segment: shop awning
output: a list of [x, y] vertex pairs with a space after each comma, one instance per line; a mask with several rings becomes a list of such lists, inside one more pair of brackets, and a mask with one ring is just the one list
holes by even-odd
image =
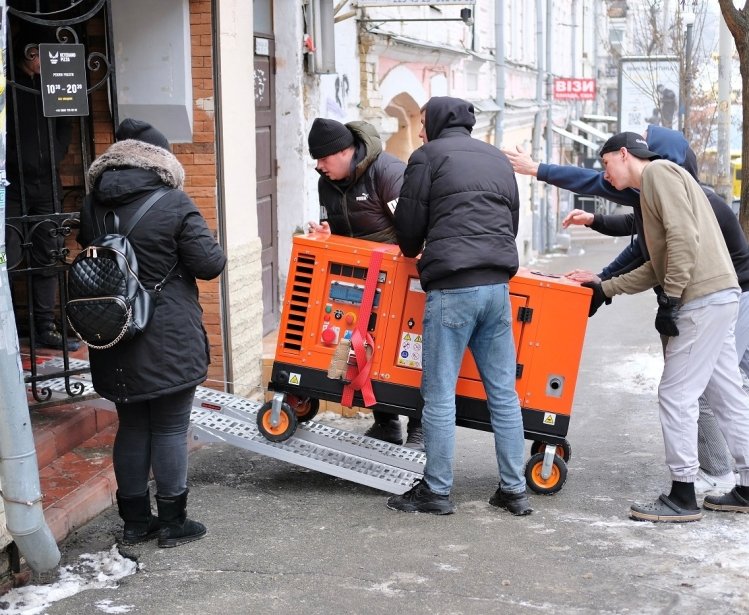
[[563, 129], [556, 126], [552, 126], [552, 130], [557, 133], [574, 141], [592, 149], [592, 150], [596, 151], [599, 149], [599, 145], [588, 139], [582, 136]]

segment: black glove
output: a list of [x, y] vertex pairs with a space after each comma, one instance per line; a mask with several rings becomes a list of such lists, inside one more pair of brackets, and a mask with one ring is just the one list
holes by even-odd
[[601, 283], [591, 281], [581, 283], [582, 287], [590, 288], [593, 292], [591, 299], [588, 316], [590, 317], [594, 315], [597, 311], [604, 303], [610, 306], [612, 299], [606, 296], [602, 289]]
[[655, 320], [655, 328], [660, 334], [668, 337], [679, 336], [679, 331], [676, 322], [681, 298], [671, 297], [662, 292], [658, 296], [658, 309]]

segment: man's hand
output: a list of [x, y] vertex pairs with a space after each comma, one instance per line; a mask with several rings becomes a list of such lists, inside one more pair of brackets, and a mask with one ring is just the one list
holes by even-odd
[[594, 220], [594, 214], [578, 209], [574, 209], [569, 212], [562, 222], [562, 228], [566, 228], [572, 225], [583, 225], [588, 226], [592, 224]]
[[591, 300], [588, 316], [590, 317], [594, 315], [597, 311], [604, 303], [608, 305], [611, 304], [612, 299], [605, 295], [600, 282], [590, 282], [583, 282], [581, 286], [592, 289], [593, 293]]
[[308, 221], [309, 233], [324, 233], [329, 234], [331, 233], [328, 221], [324, 221], [319, 223], [312, 221]]
[[674, 297], [670, 297], [664, 293], [658, 294], [658, 309], [655, 320], [655, 328], [660, 334], [669, 337], [679, 336], [679, 331], [677, 325], [677, 317], [680, 304], [680, 298]]
[[512, 166], [515, 173], [526, 175], [537, 176], [539, 163], [534, 161], [519, 145], [514, 150], [510, 149], [503, 149], [501, 150], [508, 158]]
[[601, 279], [595, 274], [592, 271], [579, 269], [575, 269], [563, 275], [568, 278], [574, 281], [579, 283], [590, 282], [600, 283]]

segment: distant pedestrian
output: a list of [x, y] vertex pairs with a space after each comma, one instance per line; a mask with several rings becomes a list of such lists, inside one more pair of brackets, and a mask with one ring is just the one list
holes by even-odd
[[[85, 248], [105, 227], [113, 211], [121, 225], [127, 224], [140, 207], [156, 190], [166, 187], [172, 190], [155, 203], [129, 235], [139, 266], [139, 278], [147, 289], [163, 282], [151, 320], [145, 332], [105, 350], [90, 349], [91, 374], [95, 391], [116, 404], [119, 421], [113, 452], [119, 512], [124, 522], [123, 544], [134, 544], [158, 536], [159, 547], [173, 547], [205, 536], [206, 526], [186, 517], [187, 487], [187, 432], [196, 386], [206, 379], [210, 348], [203, 324], [196, 279], [209, 280], [221, 274], [227, 259], [197, 207], [183, 190], [184, 171], [163, 134], [146, 122], [126, 118], [117, 129], [117, 141], [92, 163], [87, 176], [93, 191], [82, 209], [79, 242]], [[151, 470], [156, 481], [158, 518], [152, 517], [148, 484]]]

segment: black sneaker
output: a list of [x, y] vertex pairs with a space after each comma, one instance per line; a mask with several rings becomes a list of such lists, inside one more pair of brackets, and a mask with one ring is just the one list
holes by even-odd
[[382, 423], [375, 422], [364, 434], [366, 436], [401, 446], [403, 442], [401, 424], [398, 418], [394, 418]]
[[420, 512], [439, 515], [444, 515], [451, 514], [455, 511], [455, 507], [447, 495], [439, 495], [431, 491], [424, 480], [422, 478], [408, 491], [401, 495], [391, 496], [387, 502], [387, 507], [391, 509], [406, 512]]
[[418, 426], [408, 430], [406, 439], [405, 446], [412, 449], [423, 452], [425, 451], [424, 440], [422, 427]]
[[[63, 339], [62, 335], [57, 329], [53, 322], [41, 324], [36, 333], [35, 342], [38, 346], [54, 349], [63, 349]], [[80, 343], [74, 338], [68, 336], [67, 343], [67, 349], [70, 351], [75, 351], [79, 349]]]
[[735, 486], [730, 492], [719, 496], [715, 495], [706, 495], [703, 502], [703, 507], [710, 510], [729, 512], [749, 513], [749, 500], [741, 496]]
[[530, 505], [529, 500], [525, 491], [518, 493], [513, 493], [505, 492], [498, 488], [494, 495], [489, 499], [489, 503], [494, 506], [505, 509], [517, 516], [522, 516], [531, 514], [533, 510]]

